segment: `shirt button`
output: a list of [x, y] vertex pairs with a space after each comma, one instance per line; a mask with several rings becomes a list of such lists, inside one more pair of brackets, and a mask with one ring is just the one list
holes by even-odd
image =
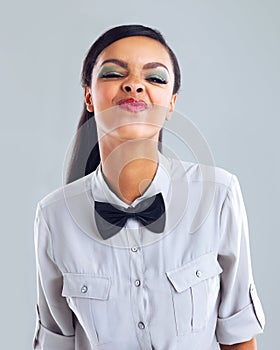
[[134, 282], [136, 287], [139, 287], [141, 283], [140, 280], [135, 280], [135, 282]]
[[196, 271], [196, 275], [199, 279], [200, 278], [202, 274], [203, 273], [199, 270]]
[[82, 294], [83, 293], [86, 293], [88, 291], [88, 287], [85, 285], [83, 285], [81, 289]]
[[139, 322], [138, 325], [138, 326], [140, 329], [144, 329], [145, 327], [144, 323], [143, 322]]
[[138, 247], [134, 246], [136, 247], [132, 247], [131, 250], [133, 252], [137, 252], [138, 251]]

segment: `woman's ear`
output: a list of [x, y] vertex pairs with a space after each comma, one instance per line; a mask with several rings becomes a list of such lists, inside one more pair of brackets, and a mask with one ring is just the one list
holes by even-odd
[[84, 99], [86, 106], [88, 112], [94, 112], [94, 110], [92, 98], [91, 89], [87, 86], [85, 86], [84, 89]]
[[165, 119], [168, 120], [170, 120], [172, 112], [174, 111], [175, 106], [177, 97], [177, 93], [175, 94], [173, 94], [171, 100], [169, 104], [169, 112], [167, 114]]

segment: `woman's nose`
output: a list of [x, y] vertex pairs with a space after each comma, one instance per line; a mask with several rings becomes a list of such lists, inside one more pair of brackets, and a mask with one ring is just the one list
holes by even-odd
[[130, 81], [132, 82], [125, 82], [123, 85], [123, 89], [126, 91], [124, 92], [135, 93], [140, 93], [144, 91], [144, 85], [139, 82], [134, 82]]

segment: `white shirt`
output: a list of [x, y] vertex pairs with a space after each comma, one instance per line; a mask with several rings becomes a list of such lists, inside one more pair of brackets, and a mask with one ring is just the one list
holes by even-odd
[[34, 339], [34, 349], [53, 350], [153, 350], [219, 350], [219, 344], [232, 344], [246, 341], [263, 331], [265, 321], [263, 312], [254, 284], [251, 267], [247, 218], [241, 191], [237, 176], [221, 168], [175, 160], [159, 153], [159, 165], [154, 179], [144, 194], [132, 203], [132, 207], [144, 199], [161, 192], [163, 196], [166, 210], [166, 225], [163, 233], [153, 233], [133, 219], [129, 219], [119, 233], [107, 240], [102, 239], [95, 225], [94, 210], [94, 200], [108, 202], [125, 208], [129, 207], [110, 189], [103, 176], [101, 165], [92, 173], [52, 192], [39, 201], [34, 224], [36, 257], [38, 276], [37, 326]]

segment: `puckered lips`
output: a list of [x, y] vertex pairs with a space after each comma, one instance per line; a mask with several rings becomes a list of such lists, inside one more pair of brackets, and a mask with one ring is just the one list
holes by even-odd
[[136, 112], [134, 113], [140, 112], [146, 109], [147, 109], [147, 105], [145, 101], [137, 99], [131, 97], [129, 98], [123, 99], [118, 102], [118, 104], [121, 108], [131, 112]]

